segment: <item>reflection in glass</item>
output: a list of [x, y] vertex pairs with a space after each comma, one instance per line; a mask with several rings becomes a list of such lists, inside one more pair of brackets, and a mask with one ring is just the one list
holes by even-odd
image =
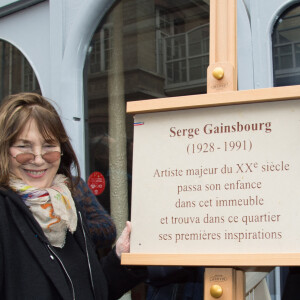
[[283, 13], [275, 24], [272, 36], [273, 48], [273, 66], [274, 86], [284, 86], [291, 85], [300, 84], [300, 14], [300, 5], [298, 4], [293, 6]]
[[[127, 101], [206, 93], [206, 70], [209, 60], [209, 7], [206, 0], [178, 0], [174, 1], [162, 0], [125, 0], [120, 2], [121, 6], [115, 5], [110, 12], [97, 28], [93, 36], [86, 59], [86, 113], [88, 137], [87, 144], [87, 178], [93, 171], [100, 171], [104, 176], [107, 183], [106, 190], [97, 198], [106, 209], [110, 211], [110, 185], [112, 171], [110, 165], [118, 169], [118, 165], [108, 161], [113, 147], [120, 149], [120, 138], [116, 139], [109, 134], [111, 127], [125, 119], [123, 126], [126, 131], [127, 145], [124, 150], [120, 150], [118, 155], [127, 161], [126, 177], [128, 184], [128, 195], [130, 200], [132, 154], [133, 144], [133, 116], [122, 116], [122, 110], [116, 109], [109, 114], [109, 107], [113, 98], [111, 84], [111, 78], [119, 78], [115, 85], [120, 94], [118, 96], [119, 106], [125, 107]], [[113, 20], [115, 12], [121, 7], [121, 32], [113, 31], [116, 24]], [[111, 59], [118, 59], [122, 56], [122, 63], [113, 66]], [[114, 49], [115, 45], [119, 45], [120, 49]]]
[[0, 79], [0, 99], [2, 100], [5, 96], [16, 93], [21, 92], [35, 92], [40, 93], [40, 87], [34, 72], [31, 66], [23, 54], [15, 47], [11, 44], [5, 41], [0, 40]]

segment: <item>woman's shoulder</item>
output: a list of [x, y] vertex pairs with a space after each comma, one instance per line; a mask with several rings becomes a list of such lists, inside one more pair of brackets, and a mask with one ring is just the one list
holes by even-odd
[[0, 186], [0, 199], [4, 199], [3, 200], [8, 198], [15, 197], [18, 195], [10, 189], [5, 187]]
[[10, 188], [0, 187], [0, 206], [2, 210], [3, 210], [5, 206], [6, 208], [14, 206], [15, 207], [17, 207], [22, 210], [26, 209], [26, 205], [25, 204], [22, 200], [18, 194], [11, 189]]
[[[73, 193], [74, 198], [80, 199], [80, 198], [91, 194], [91, 191], [87, 183], [81, 178], [80, 177], [76, 185], [74, 186]], [[75, 178], [74, 177], [72, 178], [73, 182], [75, 182]]]
[[7, 220], [8, 211], [12, 209], [10, 208], [13, 206], [15, 206], [15, 202], [17, 201], [18, 195], [16, 194], [11, 190], [6, 188], [0, 187], [0, 220], [3, 221]]

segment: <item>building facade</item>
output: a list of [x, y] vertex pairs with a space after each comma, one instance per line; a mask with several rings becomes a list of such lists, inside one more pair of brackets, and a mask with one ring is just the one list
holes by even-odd
[[[209, 61], [209, 0], [22, 0], [16, 1], [7, 0], [0, 2], [0, 93], [1, 99], [7, 95], [22, 91], [36, 91], [55, 101], [71, 139], [79, 160], [83, 177], [87, 179], [94, 172], [101, 172], [106, 184], [97, 197], [102, 205], [111, 212], [116, 220], [126, 220], [130, 211], [131, 168], [133, 137], [133, 118], [126, 115], [125, 106], [127, 101], [206, 93], [206, 71]], [[290, 0], [237, 0], [238, 89], [243, 90], [300, 84], [300, 1]], [[281, 299], [280, 270], [276, 270], [268, 279], [272, 299]], [[122, 199], [121, 204], [115, 199]]]

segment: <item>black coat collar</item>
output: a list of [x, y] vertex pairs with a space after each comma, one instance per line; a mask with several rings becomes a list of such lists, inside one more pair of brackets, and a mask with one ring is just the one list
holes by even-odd
[[63, 299], [72, 299], [72, 293], [71, 288], [66, 290], [66, 275], [57, 259], [53, 259], [48, 247], [51, 247], [48, 240], [44, 234], [41, 228], [26, 205], [20, 197], [20, 196], [11, 190], [1, 190], [0, 193], [2, 196], [0, 200], [4, 201], [10, 212], [13, 220], [21, 235], [25, 243], [30, 250], [33, 256], [40, 265], [46, 274], [52, 282]]

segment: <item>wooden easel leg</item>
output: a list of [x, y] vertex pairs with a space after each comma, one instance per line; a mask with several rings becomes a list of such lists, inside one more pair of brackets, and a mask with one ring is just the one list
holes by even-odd
[[236, 300], [245, 300], [245, 272], [241, 270], [236, 270]]
[[230, 268], [206, 268], [204, 278], [204, 300], [214, 300], [218, 299], [223, 300], [245, 300], [245, 276], [243, 271]]

